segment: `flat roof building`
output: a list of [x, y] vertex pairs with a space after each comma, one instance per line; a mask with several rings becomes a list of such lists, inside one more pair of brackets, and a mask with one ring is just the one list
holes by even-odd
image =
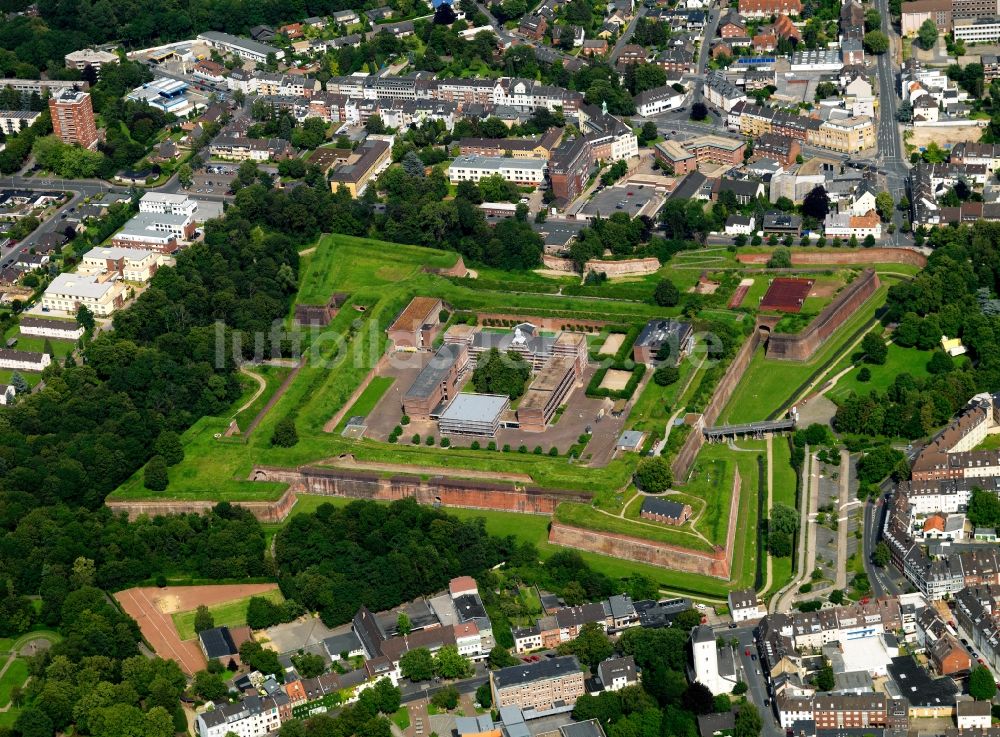
[[284, 52], [277, 47], [225, 33], [214, 31], [207, 31], [200, 34], [197, 38], [209, 46], [254, 62], [265, 63], [269, 54], [274, 54], [275, 59], [280, 60], [284, 57]]
[[568, 356], [553, 356], [535, 377], [522, 398], [517, 410], [517, 417], [521, 430], [539, 432], [544, 430], [558, 408], [570, 393], [579, 375], [576, 359]]
[[64, 143], [90, 149], [95, 147], [98, 139], [94, 113], [89, 93], [73, 88], [65, 89], [49, 98], [48, 104], [51, 115], [54, 134]]
[[96, 277], [78, 274], [62, 273], [56, 276], [45, 290], [41, 302], [42, 306], [50, 310], [74, 314], [81, 305], [86, 306], [94, 315], [107, 316], [124, 305], [124, 288], [120, 282], [114, 281], [99, 282]]
[[524, 158], [511, 158], [495, 156], [460, 155], [450, 165], [448, 171], [450, 183], [456, 184], [462, 181], [478, 182], [482, 178], [498, 174], [506, 181], [521, 185], [536, 186], [544, 183], [547, 164], [546, 159]]
[[99, 73], [102, 66], [111, 63], [118, 63], [119, 57], [115, 54], [110, 52], [92, 49], [83, 49], [67, 53], [64, 58], [66, 67], [76, 69], [81, 71], [89, 66]]
[[335, 192], [343, 186], [354, 198], [363, 194], [368, 184], [391, 163], [391, 142], [383, 140], [368, 138], [358, 149], [359, 155], [328, 174], [331, 190]]
[[502, 416], [508, 411], [510, 404], [509, 397], [503, 395], [459, 393], [439, 417], [439, 431], [444, 434], [471, 435], [493, 437], [500, 430]]
[[558, 709], [571, 710], [578, 697], [585, 693], [584, 675], [575, 656], [563, 656], [530, 663], [524, 663], [490, 672], [491, 688], [493, 692], [493, 702], [498, 708], [512, 706], [536, 712], [552, 711]]
[[428, 420], [442, 412], [444, 407], [458, 391], [458, 385], [468, 366], [468, 348], [464, 345], [444, 344], [437, 351], [428, 363], [424, 366], [402, 398], [403, 412], [415, 420]]

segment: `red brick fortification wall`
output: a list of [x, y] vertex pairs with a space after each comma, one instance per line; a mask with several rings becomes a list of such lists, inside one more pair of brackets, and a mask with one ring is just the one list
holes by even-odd
[[[603, 272], [609, 277], [633, 275], [642, 275], [654, 273], [660, 269], [661, 265], [657, 258], [651, 258], [615, 260], [610, 261], [600, 260], [589, 260], [584, 265], [584, 272], [592, 271]], [[558, 271], [570, 273], [577, 271], [572, 260], [555, 256], [543, 255], [543, 265], [547, 268]]]
[[391, 501], [413, 497], [420, 503], [447, 506], [541, 514], [552, 514], [559, 503], [564, 501], [591, 502], [591, 497], [587, 493], [545, 489], [531, 486], [523, 487], [436, 476], [424, 481], [419, 476], [399, 475], [388, 477], [369, 472], [317, 467], [304, 467], [298, 470], [258, 467], [251, 474], [251, 480], [284, 482], [290, 484], [291, 488], [303, 493], [385, 501]]
[[[927, 259], [923, 254], [909, 249], [901, 248], [878, 248], [841, 250], [827, 248], [793, 253], [790, 261], [794, 265], [820, 265], [825, 264], [840, 265], [887, 263], [897, 263], [913, 265], [923, 269], [926, 265]], [[745, 264], [766, 264], [770, 257], [770, 253], [737, 254], [738, 261]]]
[[[105, 503], [115, 513], [125, 512], [131, 521], [143, 515], [151, 516], [193, 513], [203, 513], [215, 506], [216, 502], [200, 500], [176, 501], [150, 499], [132, 501], [110, 500]], [[262, 522], [279, 522], [285, 519], [297, 499], [294, 488], [290, 488], [276, 501], [251, 501], [233, 502], [233, 504], [249, 510]]]
[[528, 322], [543, 330], [555, 332], [561, 330], [565, 325], [587, 327], [602, 329], [610, 321], [580, 319], [573, 317], [545, 317], [504, 313], [476, 313], [480, 325], [486, 327], [486, 320], [524, 322]]
[[725, 553], [721, 548], [713, 553], [698, 552], [679, 547], [614, 533], [594, 531], [570, 526], [554, 521], [550, 524], [549, 542], [561, 546], [592, 552], [641, 563], [728, 580], [730, 573]]
[[672, 464], [672, 471], [675, 479], [685, 479], [704, 441], [703, 428], [713, 426], [741, 380], [754, 354], [762, 339], [762, 334], [756, 327], [739, 350], [718, 385], [701, 419], [694, 426], [678, 453]]
[[446, 268], [426, 268], [425, 270], [431, 273], [443, 276], [460, 277], [464, 277], [468, 272], [468, 270], [461, 255], [459, 255], [457, 261], [453, 266]]
[[863, 273], [842, 291], [809, 325], [803, 333], [797, 335], [777, 333], [772, 334], [767, 341], [767, 357], [775, 359], [802, 361], [809, 360], [831, 335], [841, 326], [876, 292], [880, 285], [879, 276], [871, 269], [866, 269]]

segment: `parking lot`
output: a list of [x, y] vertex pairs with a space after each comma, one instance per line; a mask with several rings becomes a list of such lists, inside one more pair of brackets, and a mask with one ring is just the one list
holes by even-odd
[[194, 194], [207, 193], [225, 194], [229, 191], [237, 173], [238, 165], [233, 164], [219, 165], [209, 164], [203, 168], [195, 171], [192, 177], [193, 182], [189, 191]]
[[641, 185], [615, 185], [595, 192], [592, 198], [578, 211], [578, 217], [590, 219], [598, 215], [605, 218], [617, 212], [624, 212], [632, 217], [642, 214], [653, 215], [643, 211], [656, 195], [653, 186]]

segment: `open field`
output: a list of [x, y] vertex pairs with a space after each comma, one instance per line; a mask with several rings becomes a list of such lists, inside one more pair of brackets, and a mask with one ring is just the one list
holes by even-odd
[[645, 521], [638, 521], [619, 517], [598, 510], [590, 506], [576, 503], [564, 502], [556, 510], [555, 519], [562, 523], [591, 530], [621, 534], [667, 544], [677, 545], [701, 552], [711, 552], [711, 545], [691, 532], [687, 525], [674, 526]]
[[783, 408], [796, 397], [810, 379], [838, 357], [845, 347], [856, 338], [855, 334], [874, 318], [877, 309], [883, 305], [890, 280], [886, 279], [872, 296], [816, 353], [810, 361], [804, 362], [772, 360], [766, 358], [762, 349], [754, 356], [743, 378], [720, 417], [720, 424], [756, 421], [765, 419]]
[[[904, 348], [891, 343], [888, 347], [886, 363], [882, 365], [864, 364], [857, 364], [855, 368], [841, 378], [836, 385], [826, 392], [826, 396], [836, 402], [840, 402], [852, 392], [859, 394], [867, 394], [872, 391], [883, 392], [894, 382], [897, 375], [905, 372], [916, 378], [925, 378], [930, 375], [925, 368], [933, 353], [929, 351], [923, 351], [916, 348]], [[864, 365], [871, 371], [871, 379], [866, 382], [858, 381], [858, 374]], [[851, 356], [847, 356], [838, 365], [838, 371], [852, 364]]]
[[205, 663], [203, 654], [196, 640], [182, 641], [171, 617], [174, 613], [196, 609], [201, 603], [210, 607], [253, 595], [260, 595], [276, 589], [277, 584], [240, 584], [236, 585], [215, 585], [182, 587], [138, 587], [117, 592], [113, 595], [124, 611], [136, 620], [144, 637], [159, 656], [176, 660], [183, 670], [190, 675], [203, 668]]
[[[251, 597], [247, 596], [228, 602], [214, 605], [209, 607], [215, 626], [227, 626], [231, 627], [246, 625], [247, 611]], [[171, 614], [175, 626], [181, 639], [186, 640], [193, 639], [196, 635], [194, 624], [196, 609]], [[271, 589], [263, 592], [260, 596], [276, 603], [284, 602], [284, 598], [279, 590]]]

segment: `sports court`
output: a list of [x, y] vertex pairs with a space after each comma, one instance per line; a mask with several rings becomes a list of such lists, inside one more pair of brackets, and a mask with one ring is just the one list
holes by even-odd
[[798, 313], [802, 308], [805, 300], [808, 296], [815, 280], [810, 279], [781, 277], [773, 279], [760, 304], [760, 310], [772, 310], [790, 313]]

